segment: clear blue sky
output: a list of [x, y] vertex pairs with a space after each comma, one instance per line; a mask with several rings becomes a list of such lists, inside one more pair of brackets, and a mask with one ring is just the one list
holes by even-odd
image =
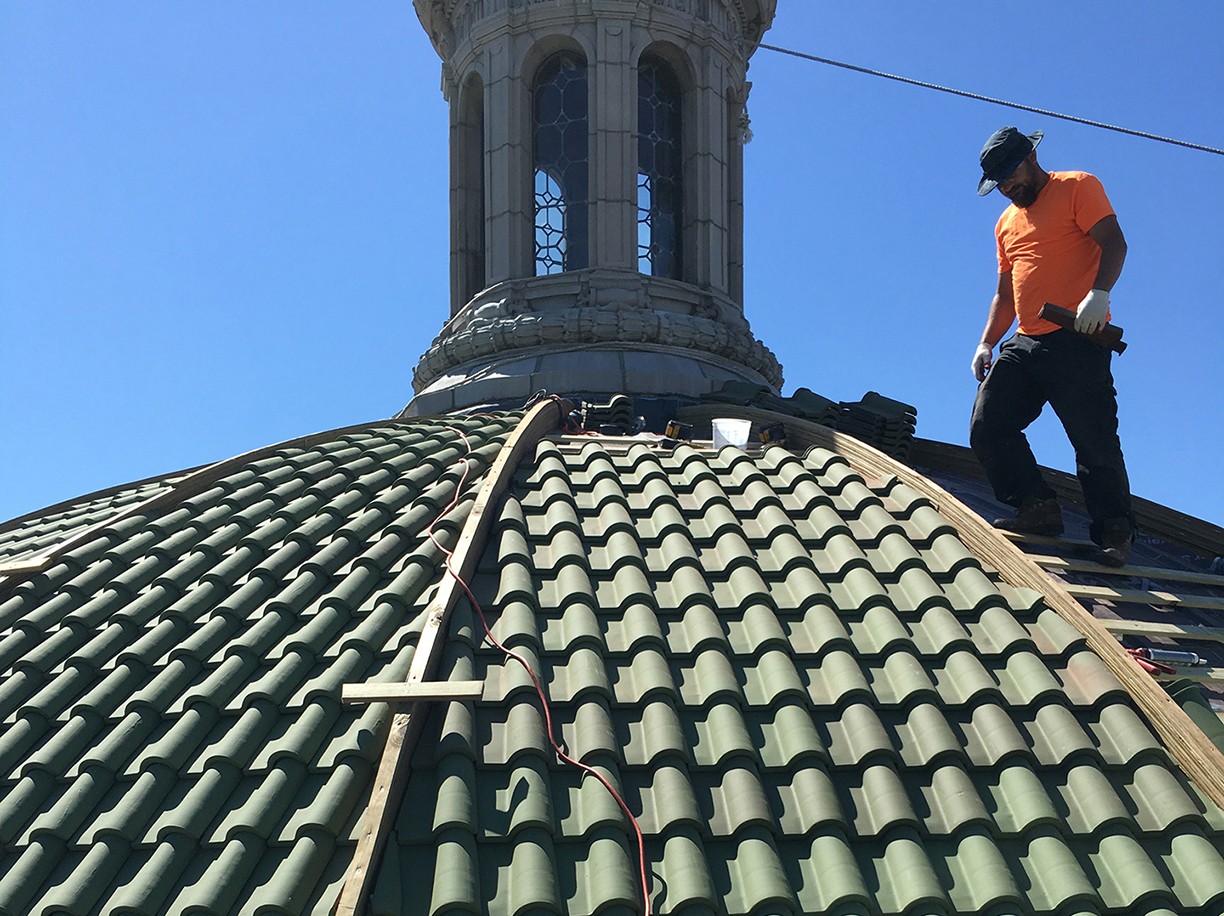
[[[298, 0], [273, 3], [7, 0], [0, 16], [0, 520], [112, 485], [223, 458], [294, 436], [392, 415], [411, 398], [411, 371], [448, 312], [446, 119], [439, 65], [408, 0]], [[1224, 525], [1223, 335], [1224, 157], [1156, 143], [761, 52], [752, 59], [750, 111], [755, 138], [746, 151], [746, 311], [754, 329], [786, 367], [785, 393], [801, 385], [840, 401], [874, 390], [919, 407], [918, 435], [962, 444], [975, 387], [968, 368], [995, 282], [992, 228], [1005, 200], [976, 197], [977, 154], [986, 136], [1005, 123], [1047, 132], [1038, 154], [1044, 167], [1088, 169], [1103, 178], [1130, 244], [1130, 257], [1112, 299], [1131, 349], [1113, 364], [1122, 406], [1121, 431], [1135, 493]], [[1224, 147], [1224, 8], [1215, 0], [1163, 4], [1040, 0], [990, 11], [980, 3], [782, 0], [769, 43], [948, 86], [1216, 147]], [[1031, 433], [1040, 461], [1070, 470], [1074, 460], [1054, 417], [1043, 416]]]

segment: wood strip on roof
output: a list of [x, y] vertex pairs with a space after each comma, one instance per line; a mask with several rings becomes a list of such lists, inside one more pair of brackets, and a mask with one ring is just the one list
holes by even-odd
[[[523, 455], [548, 432], [557, 427], [570, 409], [568, 403], [546, 399], [530, 409], [517, 425], [495, 459], [480, 488], [447, 567], [453, 574], [444, 576], [437, 593], [425, 611], [427, 622], [418, 642], [405, 683], [413, 686], [427, 681], [434, 674], [441, 657], [446, 627], [452, 610], [474, 572], [497, 514], [491, 510], [507, 487]], [[364, 910], [393, 821], [394, 813], [402, 798], [409, 770], [407, 765], [426, 717], [415, 714], [415, 703], [396, 713], [382, 754], [352, 863], [333, 911], [340, 916], [359, 916]]]

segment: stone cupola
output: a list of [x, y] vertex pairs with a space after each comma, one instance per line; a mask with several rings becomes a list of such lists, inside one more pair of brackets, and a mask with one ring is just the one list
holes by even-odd
[[539, 389], [583, 397], [615, 393], [695, 399], [733, 379], [780, 389], [783, 373], [774, 355], [753, 336], [743, 313], [743, 145], [747, 132], [748, 60], [774, 16], [776, 0], [413, 0], [417, 12], [443, 62], [442, 83], [450, 114], [451, 305], [449, 319], [416, 368], [410, 414], [436, 413], [488, 404], [520, 403]]

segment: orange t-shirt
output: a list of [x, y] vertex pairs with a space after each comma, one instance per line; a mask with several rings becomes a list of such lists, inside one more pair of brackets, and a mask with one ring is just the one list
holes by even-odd
[[1059, 326], [1038, 317], [1041, 307], [1047, 302], [1074, 310], [1091, 289], [1099, 268], [1100, 248], [1087, 232], [1100, 220], [1114, 213], [1100, 181], [1094, 175], [1077, 171], [1049, 173], [1049, 180], [1030, 207], [1024, 209], [1010, 204], [997, 221], [996, 236], [1000, 275], [1011, 270], [1014, 299], [1021, 334], [1037, 336], [1058, 330]]

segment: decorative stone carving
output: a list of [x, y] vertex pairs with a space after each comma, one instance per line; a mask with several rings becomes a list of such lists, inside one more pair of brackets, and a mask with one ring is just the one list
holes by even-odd
[[649, 344], [692, 351], [697, 359], [707, 354], [740, 365], [763, 377], [771, 385], [779, 389], [783, 380], [781, 367], [773, 353], [752, 335], [749, 325], [733, 302], [708, 291], [697, 291], [682, 283], [628, 273], [614, 278], [609, 271], [587, 271], [502, 283], [484, 292], [456, 315], [421, 358], [414, 373], [414, 390], [421, 391], [442, 375], [475, 360], [497, 356], [506, 357], [518, 349], [604, 345], [614, 349], [631, 349], [633, 344]]

